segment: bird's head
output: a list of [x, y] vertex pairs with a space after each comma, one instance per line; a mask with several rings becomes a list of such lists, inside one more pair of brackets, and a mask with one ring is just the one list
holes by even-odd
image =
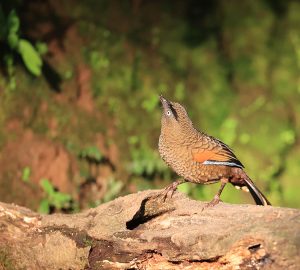
[[160, 94], [160, 99], [162, 106], [162, 118], [161, 123], [162, 121], [162, 127], [176, 128], [185, 129], [193, 126], [191, 121], [189, 118], [187, 113], [185, 109], [181, 104], [174, 102], [169, 101], [162, 96]]

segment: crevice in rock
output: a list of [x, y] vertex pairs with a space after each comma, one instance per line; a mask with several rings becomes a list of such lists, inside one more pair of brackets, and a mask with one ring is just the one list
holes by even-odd
[[171, 204], [162, 202], [161, 197], [156, 195], [157, 196], [150, 196], [144, 199], [141, 203], [141, 205], [139, 209], [135, 214], [132, 219], [126, 222], [126, 228], [130, 230], [134, 230], [135, 229], [139, 226], [153, 219], [158, 216], [170, 211], [172, 211], [176, 208]]
[[248, 250], [252, 253], [256, 252], [259, 248], [260, 250], [261, 244], [259, 243], [248, 247]]

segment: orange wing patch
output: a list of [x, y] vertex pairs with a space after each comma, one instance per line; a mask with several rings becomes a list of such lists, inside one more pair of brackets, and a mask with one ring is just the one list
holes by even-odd
[[218, 152], [206, 150], [206, 151], [197, 152], [192, 154], [193, 156], [194, 161], [196, 161], [202, 163], [208, 160], [220, 161], [221, 162], [226, 162], [230, 161], [233, 157], [229, 155], [225, 152], [226, 153], [223, 153], [219, 151]]
[[233, 166], [236, 167], [244, 168], [243, 164], [241, 163], [230, 149], [226, 147], [210, 150], [194, 149], [193, 153], [192, 154], [194, 161], [208, 165], [208, 164], [217, 165]]

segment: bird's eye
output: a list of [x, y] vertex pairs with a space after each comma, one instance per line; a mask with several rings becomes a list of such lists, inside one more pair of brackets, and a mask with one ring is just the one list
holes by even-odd
[[171, 114], [172, 114], [170, 110], [168, 110], [166, 114], [168, 115], [166, 116], [171, 116]]

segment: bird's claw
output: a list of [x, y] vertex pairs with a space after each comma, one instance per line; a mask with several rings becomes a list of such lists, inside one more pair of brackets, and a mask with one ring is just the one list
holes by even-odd
[[221, 200], [220, 197], [216, 195], [210, 202], [206, 203], [205, 204], [202, 209], [201, 211], [202, 211], [208, 208], [213, 207], [218, 204]]
[[163, 192], [162, 191], [163, 195], [163, 202], [165, 202], [165, 201], [168, 196], [169, 192], [171, 192], [170, 198], [172, 198], [173, 195], [177, 188], [178, 184], [175, 182], [165, 188]]

